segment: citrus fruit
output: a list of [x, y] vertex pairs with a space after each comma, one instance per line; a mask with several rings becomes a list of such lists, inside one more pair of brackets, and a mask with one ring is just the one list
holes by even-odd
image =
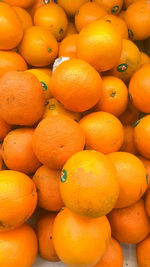
[[8, 125], [0, 116], [0, 141], [4, 141], [3, 140], [9, 131], [10, 131], [12, 127], [9, 123]]
[[34, 0], [20, 0], [22, 1], [18, 0], [3, 0], [3, 2], [8, 3], [10, 5], [19, 7], [26, 8], [30, 7], [34, 2]]
[[134, 137], [134, 128], [130, 125], [124, 125], [124, 142], [120, 150], [126, 152], [133, 154], [136, 154], [134, 155], [138, 154], [135, 144]]
[[121, 122], [125, 125], [129, 125], [133, 126], [136, 121], [138, 120], [140, 113], [135, 107], [132, 103], [132, 101], [128, 101], [128, 105], [126, 110], [125, 111], [119, 118]]
[[147, 172], [147, 176], [148, 190], [150, 190], [150, 160], [147, 159], [141, 156], [139, 156], [139, 158], [143, 163], [145, 167]]
[[33, 25], [32, 18], [30, 14], [24, 9], [20, 7], [13, 7], [14, 11], [15, 10], [18, 15], [20, 19], [22, 24], [23, 30], [24, 31]]
[[72, 16], [74, 16], [76, 12], [80, 7], [83, 4], [90, 1], [91, 0], [77, 0], [73, 2], [71, 1], [73, 0], [57, 0], [57, 3], [64, 9], [67, 14], [67, 15]]
[[142, 52], [141, 53], [141, 66], [145, 64], [149, 64], [150, 63], [150, 59], [148, 55], [146, 53]]
[[123, 0], [108, 0], [110, 1], [104, 0], [93, 0], [105, 8], [108, 12], [113, 14], [114, 15], [118, 15], [122, 8], [123, 4]]
[[77, 58], [77, 42], [78, 34], [70, 34], [69, 36], [65, 37], [62, 41], [59, 46], [59, 57], [64, 57]]
[[136, 254], [138, 266], [141, 267], [147, 266], [148, 267], [150, 262], [150, 234], [147, 238], [138, 244], [137, 243], [136, 250]]
[[77, 32], [75, 26], [74, 21], [70, 19], [69, 21], [68, 19], [68, 26], [66, 32], [66, 36], [65, 34], [66, 37], [72, 34], [76, 34]]

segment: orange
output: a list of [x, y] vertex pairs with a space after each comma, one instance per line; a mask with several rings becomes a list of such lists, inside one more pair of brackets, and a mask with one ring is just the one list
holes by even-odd
[[80, 120], [81, 116], [81, 114], [76, 112], [76, 113], [65, 109], [62, 104], [55, 99], [56, 98], [52, 98], [50, 99], [46, 102], [46, 104], [45, 111], [43, 117], [43, 118], [50, 117], [51, 115], [55, 116], [56, 115], [64, 115], [78, 122]]
[[53, 242], [52, 230], [54, 222], [56, 215], [55, 213], [47, 213], [39, 218], [36, 223], [36, 229], [38, 241], [39, 247], [39, 253], [42, 258], [48, 261], [54, 262], [59, 261], [58, 257], [57, 257]]
[[139, 153], [144, 157], [148, 159], [150, 159], [150, 133], [149, 129], [150, 121], [150, 115], [147, 115], [137, 122], [137, 124], [134, 130], [134, 138], [136, 147]]
[[106, 0], [94, 0], [94, 2], [96, 2], [102, 6], [107, 10], [107, 12], [111, 13], [115, 15], [118, 15], [122, 8], [123, 4], [123, 0], [108, 0], [110, 1]]
[[115, 208], [122, 208], [127, 207], [133, 204], [139, 200], [144, 194], [147, 188], [146, 170], [144, 165], [136, 156], [126, 152], [115, 152], [108, 155], [109, 160], [113, 163], [117, 171], [119, 178], [119, 182], [120, 190], [118, 199]]
[[12, 170], [23, 172], [27, 174], [31, 174], [34, 173], [41, 164], [36, 157], [33, 152], [32, 145], [32, 140], [34, 132], [34, 129], [28, 128], [19, 128], [21, 129], [16, 129], [10, 132], [6, 136], [3, 142], [2, 149], [2, 156], [5, 163], [8, 168]]
[[6, 170], [4, 171], [0, 171], [0, 190], [1, 194], [0, 205], [0, 232], [3, 231], [8, 231], [15, 228], [19, 227], [21, 225], [31, 216], [35, 209], [37, 204], [37, 194], [35, 185], [31, 179], [23, 173], [10, 170]]
[[83, 4], [90, 1], [91, 0], [77, 0], [73, 2], [71, 1], [73, 0], [57, 0], [57, 3], [64, 9], [67, 14], [67, 15], [72, 16], [74, 16], [76, 12], [80, 7]]
[[116, 171], [113, 165], [103, 154], [95, 151], [90, 151], [86, 150], [75, 154], [65, 164], [61, 173], [60, 182], [60, 190], [63, 201], [66, 207], [67, 207], [73, 212], [78, 214], [78, 215], [90, 217], [98, 217], [103, 216], [109, 213], [114, 207], [116, 203], [119, 193], [119, 189], [118, 176]]
[[129, 35], [132, 39], [139, 40], [143, 40], [149, 37], [150, 37], [150, 29], [148, 25], [150, 24], [150, 4], [148, 0], [140, 0], [142, 1], [137, 1], [130, 5], [127, 9], [125, 15], [125, 20], [127, 24], [129, 31]]
[[114, 15], [109, 14], [107, 15], [101, 18], [108, 23], [110, 23], [116, 30], [121, 36], [122, 38], [127, 39], [128, 39], [128, 30], [127, 26], [125, 22], [122, 18], [119, 17]]
[[77, 33], [74, 23], [74, 21], [70, 20], [68, 22], [68, 26], [66, 32], [66, 36], [65, 34], [66, 37], [70, 35], [75, 34]]
[[150, 190], [150, 160], [147, 159], [141, 156], [139, 156], [139, 158], [144, 164], [146, 168], [147, 172], [147, 176], [148, 190]]
[[102, 78], [102, 95], [99, 101], [95, 107], [94, 110], [97, 111], [104, 111], [112, 114], [116, 116], [119, 116], [126, 110], [128, 102], [128, 91], [126, 86], [123, 81], [117, 78], [118, 77], [109, 76], [105, 76], [103, 77]]
[[11, 130], [12, 126], [9, 124], [7, 124], [0, 116], [0, 141], [2, 141], [10, 130]]
[[145, 202], [145, 208], [148, 215], [150, 218], [150, 191], [147, 191]]
[[134, 128], [130, 125], [124, 125], [124, 142], [120, 150], [126, 152], [128, 152], [132, 154], [136, 154], [134, 155], [138, 154], [137, 150], [135, 146], [134, 135]]
[[118, 16], [119, 17], [123, 19], [125, 22], [125, 16], [126, 10], [121, 10], [121, 11]]
[[59, 184], [60, 171], [56, 170], [50, 169], [44, 166], [41, 166], [36, 172], [33, 177], [33, 180], [37, 188], [38, 196], [38, 206], [42, 208], [51, 211], [58, 211], [63, 207], [63, 203], [60, 195]]
[[18, 7], [14, 7], [14, 9], [18, 15], [20, 19], [22, 24], [23, 30], [24, 31], [28, 28], [32, 26], [33, 24], [31, 16], [26, 10], [22, 8], [17, 6]]
[[137, 262], [139, 267], [143, 267], [145, 266], [149, 267], [150, 265], [150, 234], [146, 239], [138, 244], [137, 243], [136, 250]]
[[51, 3], [42, 6], [37, 9], [34, 15], [34, 24], [38, 26], [42, 26], [46, 28], [54, 35], [57, 40], [58, 41], [62, 40], [64, 37], [65, 36], [68, 24], [67, 16], [66, 15], [63, 9], [58, 5], [54, 3], [52, 5]]
[[150, 64], [147, 64], [142, 67], [135, 73], [131, 79], [129, 86], [129, 92], [132, 98], [134, 104], [136, 108], [145, 113], [150, 113], [150, 107], [149, 103], [150, 95], [150, 91], [149, 80]]
[[79, 34], [77, 45], [77, 53], [78, 57], [86, 61], [90, 64], [98, 71], [105, 71], [110, 69], [116, 64], [120, 57], [122, 45], [122, 40], [121, 36], [110, 23], [107, 22], [102, 20], [98, 20], [96, 21], [91, 23], [84, 28], [83, 28]]
[[1, 16], [0, 25], [0, 50], [9, 50], [16, 47], [20, 42], [23, 36], [23, 30], [21, 22], [19, 17], [16, 13], [14, 9], [8, 5], [4, 3], [0, 2], [0, 18]]
[[148, 55], [146, 53], [142, 52], [141, 53], [141, 65], [148, 64], [150, 63], [150, 59]]
[[34, 75], [30, 73], [21, 72], [15, 71], [10, 71], [3, 75], [0, 81], [0, 114], [3, 119], [9, 124], [22, 125], [28, 125], [30, 126], [36, 123], [42, 116], [44, 111], [44, 107], [45, 99], [42, 86], [38, 79]]
[[62, 63], [57, 67], [52, 76], [51, 85], [51, 91], [53, 96], [64, 105], [65, 108], [71, 111], [76, 112], [80, 112], [88, 110], [96, 104], [100, 98], [101, 94], [102, 81], [100, 76], [98, 72], [91, 66], [86, 62], [82, 60], [78, 59], [71, 59]]
[[61, 169], [67, 160], [75, 153], [79, 152], [84, 148], [85, 142], [85, 137], [83, 132], [78, 123], [67, 117], [62, 115], [55, 116], [51, 116], [45, 119], [40, 122], [35, 130], [33, 138], [33, 149], [36, 155], [41, 162], [48, 167], [56, 169]]
[[129, 207], [120, 209], [114, 209], [108, 216], [111, 226], [112, 234], [116, 239], [123, 243], [128, 244], [136, 244], [140, 242], [146, 238], [149, 234], [150, 230], [150, 222], [145, 210], [144, 205], [144, 201], [141, 199], [133, 205]]
[[59, 49], [59, 57], [64, 57], [77, 58], [77, 42], [78, 34], [70, 34], [70, 35], [64, 38], [60, 44]]
[[3, 2], [8, 3], [10, 5], [19, 7], [26, 8], [30, 7], [34, 2], [34, 0], [20, 0], [22, 1], [18, 0], [3, 0]]
[[57, 255], [64, 264], [68, 266], [92, 266], [97, 263], [104, 253], [110, 241], [111, 236], [111, 232], [109, 222], [105, 216], [97, 218], [92, 219], [90, 218], [80, 217], [71, 212], [69, 209], [66, 208], [58, 214], [54, 222], [53, 231], [53, 240]]
[[123, 127], [119, 120], [113, 115], [109, 113], [105, 112], [94, 112], [82, 118], [80, 122], [80, 125], [84, 132], [86, 137], [86, 148], [89, 149], [94, 149], [102, 153], [107, 154], [119, 150], [122, 145], [124, 140], [124, 136]]
[[33, 26], [29, 28], [28, 28], [25, 33], [22, 41], [19, 48], [21, 54], [27, 62], [29, 64], [36, 67], [41, 67], [46, 66], [53, 62], [57, 55], [58, 50], [58, 46], [57, 42], [55, 38], [46, 28], [38, 26]]
[[125, 125], [129, 125], [133, 126], [134, 123], [138, 120], [140, 113], [133, 105], [131, 100], [130, 102], [129, 100], [127, 108], [123, 114], [119, 117], [120, 121]]
[[105, 15], [107, 14], [106, 10], [101, 6], [96, 3], [92, 2], [88, 2], [86, 3], [80, 7], [78, 11], [76, 12], [75, 17], [75, 23], [77, 31], [80, 32], [84, 27], [90, 23], [99, 19]]
[[140, 68], [141, 64], [141, 54], [138, 48], [133, 42], [129, 40], [123, 39], [123, 43], [121, 55], [119, 59], [116, 64], [111, 71], [111, 74], [121, 79], [125, 82], [129, 82], [130, 79], [136, 71]]
[[111, 241], [106, 250], [104, 254], [100, 260], [94, 267], [122, 267], [123, 265], [123, 254], [122, 249], [118, 241], [113, 238], [111, 238]]
[[1, 266], [10, 267], [23, 267], [32, 266], [34, 262], [37, 255], [37, 249], [38, 251], [37, 244], [37, 240], [36, 235], [33, 229], [27, 224], [23, 224], [23, 225], [16, 229], [12, 231], [6, 232], [0, 232], [0, 253], [1, 255], [0, 260], [0, 264]]
[[43, 5], [46, 4], [47, 0], [34, 0], [33, 4], [32, 5], [28, 10], [32, 17], [33, 17], [37, 9]]

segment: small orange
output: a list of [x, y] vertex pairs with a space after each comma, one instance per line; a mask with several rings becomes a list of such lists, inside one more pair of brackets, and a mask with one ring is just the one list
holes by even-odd
[[3, 170], [5, 171], [0, 171], [0, 190], [1, 194], [0, 205], [0, 232], [3, 231], [9, 231], [20, 226], [21, 225], [32, 215], [36, 207], [37, 203], [37, 194], [35, 185], [31, 179], [26, 175], [20, 172], [18, 172], [10, 170]]
[[50, 169], [44, 166], [41, 166], [36, 172], [33, 177], [33, 180], [37, 188], [38, 196], [38, 206], [42, 208], [51, 211], [59, 211], [63, 206], [62, 198], [61, 197], [59, 187], [59, 183], [60, 171], [56, 170]]
[[61, 41], [64, 37], [65, 36], [68, 24], [68, 22], [67, 17], [63, 9], [58, 5], [54, 3], [52, 5], [51, 3], [42, 6], [37, 9], [34, 15], [34, 24], [38, 26], [42, 26], [46, 28], [54, 35], [57, 40], [57, 41]]
[[33, 25], [32, 19], [30, 14], [24, 9], [20, 7], [16, 6], [18, 7], [13, 7], [16, 12], [18, 15], [20, 19], [22, 24], [23, 30], [24, 31]]
[[127, 207], [133, 204], [139, 200], [144, 194], [147, 188], [147, 185], [146, 170], [144, 165], [136, 156], [126, 152], [115, 152], [108, 155], [109, 160], [113, 163], [118, 173], [119, 179], [120, 190], [118, 199], [115, 208], [122, 208]]
[[134, 128], [130, 125], [124, 125], [124, 142], [120, 150], [126, 152], [133, 154], [136, 154], [134, 155], [138, 154], [135, 144], [134, 137]]
[[120, 209], [114, 209], [108, 216], [109, 221], [111, 225], [112, 235], [114, 237], [121, 242], [127, 244], [136, 244], [140, 242], [146, 238], [149, 235], [150, 231], [150, 222], [145, 210], [144, 205], [144, 201], [141, 199], [133, 205], [129, 207]]
[[105, 216], [97, 218], [92, 219], [78, 216], [71, 212], [69, 209], [66, 208], [60, 212], [56, 217], [53, 228], [53, 240], [57, 255], [64, 264], [68, 266], [92, 266], [97, 263], [104, 253], [110, 241], [111, 237], [111, 231], [109, 223]]
[[145, 202], [145, 208], [148, 215], [150, 218], [150, 191], [148, 190], [146, 195]]
[[123, 0], [108, 0], [110, 1], [106, 0], [93, 0], [102, 6], [108, 11], [106, 12], [112, 13], [114, 15], [118, 15], [122, 8], [123, 4]]
[[2, 1], [10, 5], [19, 7], [26, 8], [30, 7], [34, 2], [34, 0], [20, 0], [22, 1], [18, 0], [4, 0]]
[[139, 158], [144, 164], [146, 168], [147, 172], [147, 176], [148, 190], [150, 190], [150, 160], [147, 159], [141, 156], [139, 156]]
[[25, 33], [22, 41], [19, 48], [21, 54], [27, 62], [29, 64], [36, 67], [41, 67], [46, 66], [53, 62], [57, 55], [58, 50], [58, 46], [57, 42], [55, 38], [46, 28], [38, 26], [33, 26], [29, 28], [28, 28]]
[[1, 253], [0, 262], [0, 266], [11, 267], [23, 267], [32, 266], [36, 258], [37, 254], [38, 247], [37, 246], [37, 240], [36, 235], [33, 229], [26, 223], [14, 230], [7, 232], [0, 232], [0, 255]]
[[149, 267], [150, 263], [150, 234], [147, 238], [138, 244], [137, 244], [136, 248], [136, 252], [137, 262], [139, 267], [147, 267], [145, 266]]
[[123, 265], [123, 252], [121, 247], [118, 241], [113, 238], [111, 238], [110, 244], [108, 246], [104, 254], [100, 260], [94, 267], [122, 267]]
[[12, 127], [9, 123], [8, 125], [0, 116], [0, 141], [4, 141], [3, 140], [9, 131], [10, 131]]
[[73, 0], [57, 0], [57, 3], [64, 9], [67, 14], [67, 15], [72, 16], [74, 16], [76, 12], [80, 7], [83, 4], [90, 1], [91, 0], [77, 0], [73, 2], [71, 1]]
[[79, 152], [84, 148], [85, 142], [85, 137], [83, 132], [78, 123], [67, 117], [62, 115], [55, 116], [51, 116], [45, 119], [40, 122], [35, 130], [33, 138], [33, 149], [36, 155], [40, 161], [48, 167], [56, 169], [61, 169], [67, 160], [75, 153]]
[[60, 64], [53, 73], [51, 83], [51, 91], [53, 96], [64, 105], [65, 108], [71, 111], [76, 112], [80, 112], [88, 110], [96, 104], [100, 98], [101, 94], [102, 81], [100, 76], [98, 72], [91, 66], [86, 62], [82, 60], [78, 59], [70, 59]]
[[70, 34], [70, 35], [64, 38], [61, 42], [59, 46], [59, 57], [64, 57], [77, 58], [77, 42], [78, 34]]
[[66, 32], [66, 36], [65, 34], [66, 37], [70, 35], [78, 33], [77, 32], [77, 31], [75, 27], [74, 21], [70, 19], [69, 21], [68, 19], [68, 26]]
[[84, 28], [83, 28], [79, 34], [77, 45], [77, 53], [78, 57], [86, 61], [93, 66], [96, 70], [101, 71], [105, 71], [111, 69], [116, 64], [120, 57], [122, 45], [122, 40], [121, 36], [110, 23], [107, 22], [102, 20], [98, 20], [89, 24]]
[[140, 113], [135, 107], [132, 103], [133, 102], [129, 101], [128, 104], [127, 108], [123, 114], [119, 117], [120, 121], [125, 125], [129, 125], [133, 126], [136, 121], [138, 120]]
[[53, 213], [46, 213], [46, 214], [42, 216], [37, 220], [35, 228], [36, 228], [37, 238], [38, 238], [39, 252], [40, 256], [44, 259], [51, 262], [55, 262], [59, 261], [58, 257], [57, 257], [53, 242], [52, 230], [55, 218], [57, 214]]
[[141, 66], [145, 64], [149, 64], [150, 62], [150, 58], [146, 53], [142, 52], [141, 53]]
[[82, 118], [80, 122], [80, 125], [84, 132], [86, 137], [86, 148], [89, 149], [95, 149], [95, 150], [100, 152], [106, 154], [119, 150], [122, 145], [124, 140], [124, 136], [123, 127], [119, 120], [113, 115], [109, 113], [105, 112], [94, 112]]
[[98, 4], [94, 2], [88, 2], [84, 4], [83, 4], [76, 13], [75, 16], [75, 23], [77, 31], [80, 32], [82, 29], [83, 28], [90, 23], [99, 19], [105, 15], [107, 14], [107, 12], [103, 7]]
[[112, 114], [116, 116], [119, 116], [126, 110], [128, 102], [128, 91], [126, 86], [123, 81], [116, 77], [110, 76], [106, 76], [102, 77], [102, 95], [99, 101], [96, 105], [94, 109], [96, 111], [104, 111]]

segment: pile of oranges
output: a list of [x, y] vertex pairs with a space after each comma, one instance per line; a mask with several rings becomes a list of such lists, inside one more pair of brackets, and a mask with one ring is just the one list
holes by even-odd
[[123, 253], [120, 243], [136, 245], [137, 261], [139, 267], [150, 267], [150, 109], [150, 34], [150, 0], [56, 0], [1, 0], [0, 5], [0, 267], [32, 267], [38, 252], [43, 259], [53, 262], [62, 261], [67, 267], [123, 267]]

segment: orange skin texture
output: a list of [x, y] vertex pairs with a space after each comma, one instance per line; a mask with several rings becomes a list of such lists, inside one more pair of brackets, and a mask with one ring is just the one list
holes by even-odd
[[147, 188], [146, 171], [144, 164], [135, 156], [129, 153], [125, 152], [115, 152], [108, 155], [109, 160], [113, 163], [115, 168], [118, 173], [120, 190], [118, 199], [115, 208], [124, 208], [134, 204], [136, 202], [143, 196]]
[[149, 142], [150, 134], [150, 130], [149, 132], [150, 126], [149, 127], [150, 119], [150, 115], [147, 115], [140, 120], [138, 125], [134, 128], [134, 138], [136, 147], [139, 153], [144, 157], [148, 159], [150, 159], [150, 140]]
[[51, 3], [42, 6], [37, 9], [34, 15], [34, 24], [38, 26], [42, 26], [46, 28], [54, 35], [57, 40], [57, 41], [61, 41], [64, 37], [65, 36], [68, 25], [68, 20], [66, 14], [62, 8], [58, 5], [54, 3], [52, 5]]
[[150, 222], [145, 210], [144, 205], [144, 201], [141, 199], [133, 205], [129, 207], [121, 209], [114, 209], [108, 216], [109, 221], [111, 225], [112, 235], [114, 237], [119, 241], [126, 244], [136, 244], [140, 242], [146, 238], [149, 234], [150, 230]]
[[19, 71], [23, 71], [27, 70], [27, 65], [25, 61], [18, 53], [10, 51], [0, 51], [0, 59], [1, 57], [0, 64], [0, 77], [1, 77], [7, 72], [13, 70]]
[[64, 105], [64, 108], [74, 112], [82, 112], [87, 110], [94, 106], [98, 101], [100, 99], [101, 95], [102, 80], [98, 72], [91, 66], [86, 62], [82, 60], [78, 59], [71, 59], [62, 63], [57, 67], [52, 76], [51, 85], [51, 91], [53, 96]]
[[79, 32], [87, 25], [92, 22], [102, 18], [105, 15], [107, 15], [107, 12], [103, 7], [96, 3], [92, 2], [87, 2], [79, 8], [78, 12], [76, 12], [75, 17], [75, 23], [77, 31]]
[[58, 44], [55, 38], [46, 28], [38, 26], [33, 26], [29, 28], [28, 28], [25, 33], [22, 41], [19, 47], [20, 52], [21, 54], [27, 62], [29, 64], [36, 67], [43, 67], [47, 66], [54, 61], [54, 60], [57, 56], [58, 50]]
[[32, 266], [36, 258], [37, 254], [38, 247], [37, 246], [37, 238], [35, 233], [31, 226], [30, 226], [26, 223], [14, 230], [7, 232], [0, 232], [0, 253], [1, 255], [0, 260], [0, 264], [1, 266], [10, 267], [23, 267]]
[[78, 214], [78, 215], [90, 217], [98, 217], [103, 216], [109, 213], [114, 207], [116, 203], [117, 199], [119, 195], [119, 178], [115, 169], [112, 163], [101, 153], [94, 151], [90, 151], [86, 150], [75, 154], [68, 160], [64, 166], [61, 175], [62, 176], [64, 169], [67, 173], [67, 178], [64, 182], [61, 176], [60, 182], [60, 190], [63, 201], [66, 207], [67, 207], [73, 212]]
[[126, 9], [128, 8], [128, 6], [141, 0], [124, 0], [124, 4]]
[[40, 256], [44, 259], [51, 262], [55, 262], [59, 261], [59, 260], [54, 247], [52, 234], [52, 230], [55, 218], [57, 214], [55, 213], [46, 213], [46, 214], [42, 216], [37, 220], [35, 228], [36, 228], [37, 238], [38, 238], [39, 252]]
[[2, 1], [12, 6], [22, 7], [23, 8], [27, 8], [31, 6], [34, 2], [34, 0], [20, 0], [22, 1], [18, 0], [4, 0]]
[[143, 267], [145, 266], [149, 267], [150, 259], [150, 234], [145, 240], [138, 244], [137, 244], [136, 248], [136, 252], [137, 262], [139, 267]]
[[73, 154], [83, 150], [85, 143], [85, 137], [83, 132], [78, 123], [67, 117], [62, 115], [53, 116], [46, 118], [40, 122], [35, 130], [33, 137], [33, 149], [36, 155], [40, 161], [45, 165], [50, 168], [57, 169], [61, 169], [65, 163]]
[[4, 141], [3, 140], [9, 131], [11, 130], [12, 126], [8, 124], [0, 117], [0, 141]]
[[106, 154], [117, 151], [121, 148], [122, 145], [124, 140], [124, 136], [123, 127], [120, 121], [113, 115], [109, 113], [105, 112], [95, 112], [88, 115], [87, 115], [80, 120], [80, 125], [84, 132], [86, 137], [86, 148], [89, 149], [93, 149], [102, 153]]
[[91, 1], [89, 0], [77, 0], [73, 2], [71, 1], [73, 0], [57, 0], [57, 4], [61, 6], [69, 16], [74, 16], [76, 12], [80, 7], [82, 5], [85, 3]]
[[20, 7], [13, 7], [13, 8], [16, 12], [18, 15], [20, 19], [22, 24], [23, 30], [25, 33], [25, 30], [32, 26], [33, 24], [31, 15], [24, 9]]
[[32, 140], [34, 132], [34, 129], [28, 128], [19, 128], [8, 133], [3, 142], [2, 149], [2, 156], [5, 163], [8, 168], [12, 170], [23, 172], [27, 174], [31, 174], [35, 172], [39, 167], [41, 164], [33, 152], [32, 145]]
[[[117, 62], [117, 63], [110, 72], [113, 75], [121, 79], [125, 82], [129, 82], [134, 73], [140, 68], [141, 64], [141, 54], [138, 48], [133, 42], [129, 40], [123, 39], [123, 43], [122, 50], [120, 58]], [[118, 67], [122, 64], [127, 64], [127, 69], [124, 71], [118, 71]]]
[[150, 4], [148, 0], [140, 0], [142, 1], [137, 1], [130, 5], [127, 9], [125, 15], [125, 20], [127, 24], [128, 28], [131, 32], [131, 38], [135, 39], [136, 40], [143, 40], [149, 37], [150, 35], [150, 29], [148, 26], [150, 23]]
[[68, 27], [67, 28], [65, 37], [69, 36], [70, 35], [78, 33], [77, 32], [76, 27], [75, 29], [74, 21], [70, 20], [68, 22]]
[[88, 267], [92, 266], [97, 263], [104, 253], [110, 241], [111, 237], [111, 231], [109, 223], [105, 216], [93, 219], [78, 216], [73, 213], [68, 209], [64, 207], [64, 210], [59, 213], [56, 217], [53, 228], [53, 240], [57, 255], [63, 263], [70, 267], [77, 266], [81, 266]]
[[123, 125], [129, 125], [133, 126], [134, 123], [138, 120], [140, 113], [130, 101], [128, 103], [127, 109], [125, 111], [119, 118]]
[[146, 197], [145, 200], [145, 208], [148, 215], [150, 218], [150, 191], [147, 191]]
[[90, 64], [98, 71], [106, 71], [112, 68], [116, 64], [120, 57], [122, 46], [122, 40], [121, 36], [110, 23], [107, 22], [102, 20], [98, 20], [91, 23], [84, 28], [83, 28], [79, 34], [77, 45], [77, 53], [78, 57], [86, 61]]
[[14, 71], [10, 71], [3, 75], [0, 81], [0, 112], [1, 116], [8, 124], [21, 125], [29, 125], [29, 126], [33, 125], [42, 117], [44, 110], [45, 98], [43, 90], [42, 85], [38, 79], [31, 73]]
[[18, 172], [10, 170], [5, 170], [0, 172], [0, 189], [1, 193], [0, 206], [0, 223], [1, 221], [0, 227], [0, 231], [4, 232], [5, 231], [9, 231], [18, 227], [24, 223], [33, 213], [36, 207], [37, 203], [37, 194], [35, 185], [31, 179], [26, 175], [20, 172]]
[[28, 11], [31, 15], [33, 17], [35, 13], [38, 8], [44, 5], [44, 1], [42, 0], [34, 0], [34, 2], [30, 8], [29, 7]]
[[119, 14], [118, 17], [122, 18], [125, 22], [125, 16], [126, 10], [122, 10]]
[[139, 158], [143, 163], [144, 164], [147, 171], [148, 177], [148, 190], [150, 190], [150, 160], [147, 159], [141, 156], [139, 156]]
[[145, 64], [149, 64], [150, 62], [150, 58], [146, 53], [142, 52], [141, 53], [141, 66]]
[[129, 86], [129, 93], [131, 94], [133, 101], [133, 103], [137, 109], [145, 113], [149, 113], [150, 111], [149, 98], [150, 100], [150, 85], [149, 87], [150, 78], [149, 74], [150, 70], [150, 64], [147, 64], [142, 67], [135, 73], [131, 79]]
[[124, 142], [120, 150], [126, 152], [130, 153], [135, 155], [138, 154], [135, 144], [134, 139], [134, 128], [132, 126], [128, 125], [124, 125]]
[[72, 34], [64, 38], [61, 42], [59, 46], [59, 57], [64, 57], [77, 58], [77, 42], [78, 34]]
[[104, 254], [100, 260], [94, 267], [122, 267], [123, 265], [123, 252], [121, 247], [118, 241], [113, 238], [111, 238], [111, 241], [106, 250]]
[[0, 2], [0, 15], [1, 19], [0, 24], [0, 50], [9, 50], [15, 48], [20, 42], [23, 36], [23, 30], [21, 22], [18, 16], [12, 7], [7, 4]]
[[[107, 11], [108, 12], [114, 15], [118, 15], [122, 8], [123, 4], [123, 0], [113, 0], [109, 1], [105, 0], [95, 0], [93, 1], [99, 4], [104, 7]], [[116, 7], [116, 6], [119, 8], [114, 9], [112, 9]]]
[[63, 202], [60, 194], [59, 183], [60, 171], [52, 169], [50, 169], [44, 166], [41, 166], [36, 172], [33, 177], [33, 181], [35, 184], [37, 188], [38, 194], [38, 206], [44, 209], [51, 211], [59, 211], [63, 206]]
[[112, 114], [116, 116], [119, 116], [126, 110], [128, 102], [128, 90], [124, 82], [116, 77], [110, 76], [105, 76], [103, 77], [102, 78], [102, 95], [99, 101], [96, 105], [94, 109], [96, 111], [104, 111]]

